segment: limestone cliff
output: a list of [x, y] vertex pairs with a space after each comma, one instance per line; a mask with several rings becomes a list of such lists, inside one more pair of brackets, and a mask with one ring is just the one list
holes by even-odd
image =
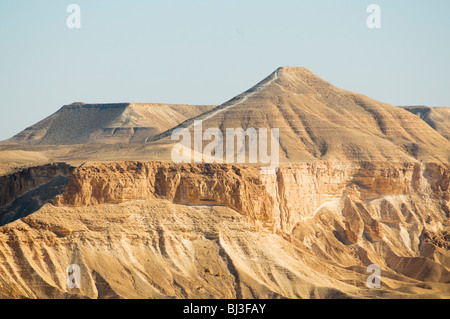
[[[432, 163], [347, 163], [325, 162], [303, 163], [280, 168], [276, 175], [261, 175], [258, 168], [225, 164], [177, 164], [162, 162], [113, 162], [109, 163], [87, 163], [74, 170], [64, 192], [32, 214], [0, 228], [0, 295], [6, 297], [57, 298], [61, 297], [116, 298], [268, 298], [277, 297], [300, 298], [379, 297], [450, 297], [449, 210], [450, 194], [449, 190], [450, 170], [447, 165]], [[377, 263], [382, 270], [382, 289], [369, 289], [364, 285], [367, 278], [366, 266]], [[81, 266], [81, 289], [71, 289], [66, 286], [67, 268], [71, 263]]]

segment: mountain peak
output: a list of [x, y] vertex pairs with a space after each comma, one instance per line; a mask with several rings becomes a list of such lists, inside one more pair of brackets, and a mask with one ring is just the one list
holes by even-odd
[[283, 88], [288, 89], [303, 88], [303, 90], [310, 90], [309, 86], [319, 83], [322, 85], [326, 84], [331, 87], [331, 84], [325, 81], [316, 75], [305, 67], [281, 66], [264, 79], [248, 90], [243, 93], [244, 96], [248, 94], [248, 93], [265, 91], [273, 89], [272, 83], [277, 84]]
[[274, 71], [268, 78], [276, 78], [276, 83], [284, 89], [287, 90], [298, 93], [318, 93], [326, 95], [333, 94], [330, 92], [334, 92], [336, 88], [330, 83], [326, 81], [305, 67], [281, 66]]
[[279, 67], [278, 67], [277, 71], [290, 72], [305, 72], [313, 73], [310, 70], [305, 67], [291, 66], [281, 66]]
[[285, 67], [279, 67], [276, 71], [278, 75], [280, 78], [287, 77], [301, 79], [314, 79], [319, 80], [319, 81], [328, 83], [328, 82], [324, 80], [314, 73], [307, 68], [305, 67], [289, 67], [283, 66]]

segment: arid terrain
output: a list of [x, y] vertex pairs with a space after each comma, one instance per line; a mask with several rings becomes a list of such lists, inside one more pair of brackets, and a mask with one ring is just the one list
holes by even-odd
[[[0, 298], [450, 298], [450, 113], [447, 108], [397, 107], [334, 86], [304, 68], [282, 67], [245, 92], [218, 106], [122, 103], [118, 104], [71, 104], [0, 144]], [[279, 169], [272, 174], [263, 174], [258, 163], [173, 163], [171, 152], [178, 141], [170, 139], [178, 127], [192, 131], [195, 120], [202, 120], [202, 129], [253, 128], [279, 128]], [[367, 288], [367, 267], [374, 264], [381, 268], [381, 288]], [[79, 289], [67, 286], [67, 266], [77, 264], [81, 271]]]

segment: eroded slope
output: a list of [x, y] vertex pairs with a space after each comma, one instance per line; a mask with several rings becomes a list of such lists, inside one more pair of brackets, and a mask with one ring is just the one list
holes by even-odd
[[450, 141], [450, 107], [438, 107], [416, 106], [408, 106], [403, 108], [412, 113], [418, 116], [423, 120], [444, 137]]
[[[449, 216], [449, 168], [440, 164], [422, 163], [379, 165], [373, 163], [345, 164], [319, 162], [281, 168], [276, 175], [260, 175], [258, 168], [230, 165], [215, 165], [209, 164], [181, 165], [159, 162], [87, 163], [74, 171], [65, 192], [33, 214], [0, 228], [0, 292], [4, 297], [175, 298], [258, 298], [427, 297], [449, 298], [450, 294]], [[66, 285], [66, 267], [74, 263], [80, 265], [82, 272], [82, 289], [69, 289]], [[366, 267], [375, 263], [382, 268], [382, 289], [368, 289], [365, 284], [367, 278]]]
[[127, 103], [105, 104], [95, 104], [73, 103], [65, 106], [45, 119], [26, 129], [3, 143], [8, 144], [43, 145], [103, 144], [126, 143], [144, 143], [146, 139], [179, 124], [189, 118], [204, 112], [213, 107], [209, 106], [162, 104]]

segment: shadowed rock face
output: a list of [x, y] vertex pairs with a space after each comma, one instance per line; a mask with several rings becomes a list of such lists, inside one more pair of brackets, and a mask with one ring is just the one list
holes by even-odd
[[16, 198], [21, 196], [38, 187], [46, 184], [52, 181], [56, 177], [70, 177], [75, 168], [69, 165], [62, 163], [55, 164], [51, 164], [35, 167], [30, 167], [8, 175], [0, 176], [0, 206], [4, 207], [8, 204], [12, 203]]
[[39, 186], [29, 191], [24, 195], [17, 198], [10, 204], [5, 206], [0, 209], [0, 226], [10, 223], [16, 220], [29, 215], [37, 211], [45, 204], [61, 193], [63, 193], [65, 187], [69, 181], [69, 178], [64, 176], [56, 176], [47, 183]]
[[51, 164], [39, 167], [28, 168], [16, 173], [0, 177], [0, 226], [4, 225], [26, 216], [38, 210], [45, 204], [54, 198], [58, 195], [63, 193], [74, 168], [61, 162], [60, 164]]
[[[299, 164], [281, 168], [276, 175], [261, 175], [258, 168], [223, 164], [175, 164], [159, 162], [115, 162], [86, 164], [74, 170], [64, 192], [32, 214], [0, 228], [0, 273], [3, 280], [0, 293], [8, 297], [145, 298], [271, 298], [275, 297], [306, 298], [378, 297], [380, 293], [386, 297], [449, 297], [449, 185], [449, 166], [431, 164], [335, 163], [327, 162]], [[366, 266], [375, 263], [382, 268], [382, 291], [365, 288]], [[75, 263], [81, 267], [82, 288], [73, 290], [65, 285], [64, 276], [67, 265]], [[12, 262], [20, 275], [20, 280], [6, 270]], [[19, 247], [27, 247], [21, 256], [14, 257]]]
[[444, 137], [448, 140], [450, 140], [450, 124], [449, 126], [450, 118], [450, 107], [438, 107], [416, 106], [405, 106], [404, 109], [418, 116]]

